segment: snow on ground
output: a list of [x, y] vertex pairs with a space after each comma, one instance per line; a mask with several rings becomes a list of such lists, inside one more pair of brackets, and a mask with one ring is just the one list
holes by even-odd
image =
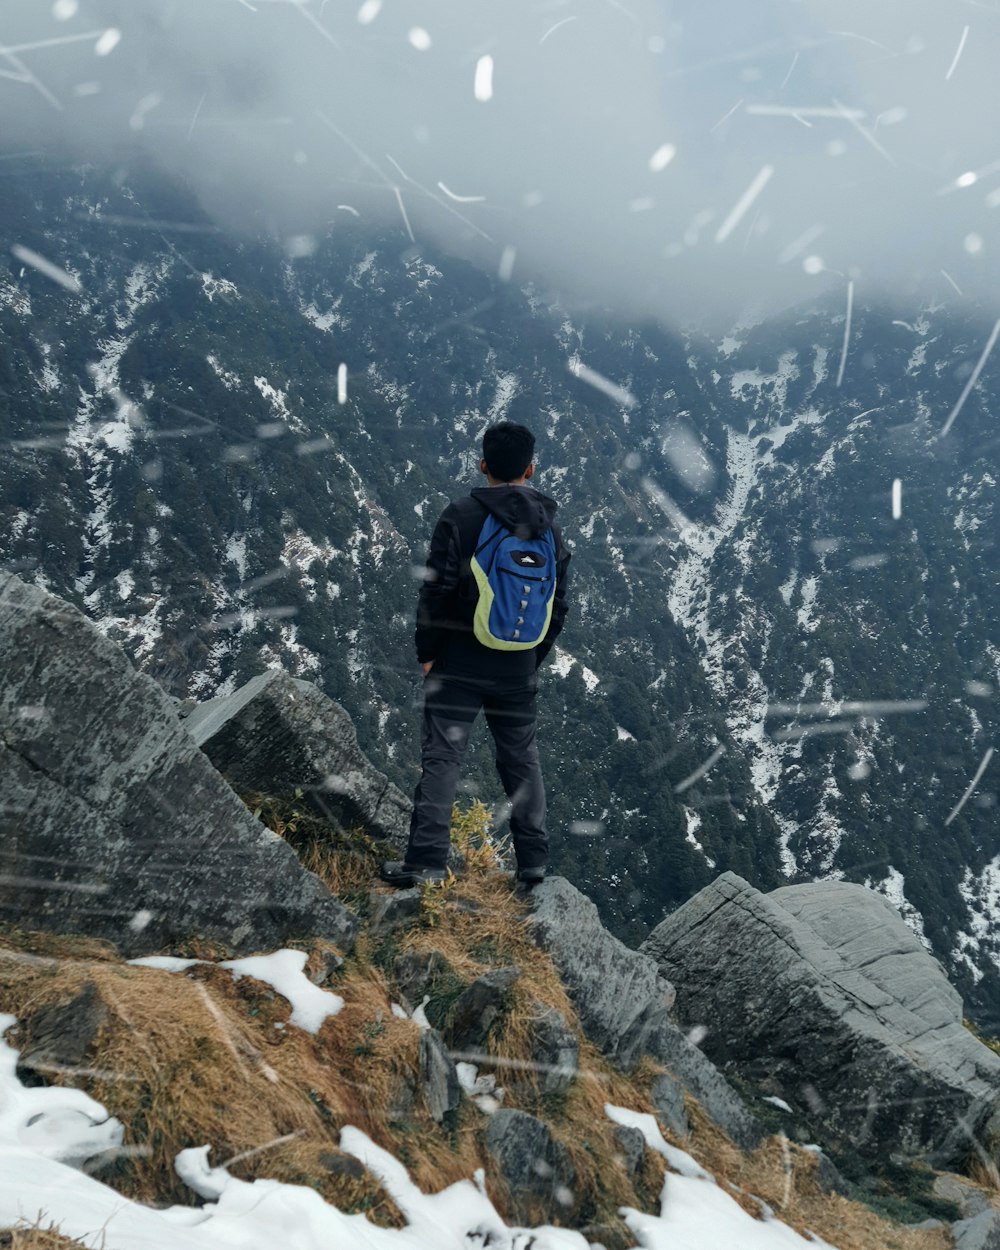
[[600, 683], [600, 678], [591, 670], [567, 652], [555, 646], [554, 657], [550, 664], [551, 670], [561, 677], [566, 677], [575, 665], [579, 664], [581, 675], [589, 693], [593, 693]]
[[32, 316], [32, 308], [30, 298], [27, 293], [5, 276], [0, 279], [0, 307], [10, 308], [18, 316], [26, 320]]
[[866, 880], [865, 886], [883, 895], [899, 913], [905, 923], [929, 952], [933, 949], [925, 934], [923, 916], [905, 896], [905, 876], [889, 864], [886, 877], [880, 881]]
[[332, 327], [346, 328], [348, 323], [346, 317], [338, 311], [343, 297], [339, 296], [330, 306], [326, 312], [321, 313], [314, 302], [300, 304], [300, 310], [303, 316], [308, 320], [319, 330], [325, 333], [331, 332]]
[[216, 279], [212, 273], [200, 273], [203, 286], [203, 292], [212, 303], [217, 295], [224, 297], [237, 297], [239, 293], [237, 286], [228, 279]]
[[981, 965], [985, 956], [1000, 969], [1000, 952], [995, 947], [995, 937], [1000, 927], [1000, 854], [976, 874], [967, 866], [958, 890], [966, 904], [969, 921], [967, 929], [958, 933], [953, 958], [962, 962], [968, 966], [976, 982], [982, 979]]
[[283, 564], [295, 570], [298, 583], [305, 589], [309, 601], [313, 601], [317, 598], [316, 579], [309, 575], [309, 570], [316, 561], [327, 567], [344, 554], [327, 539], [319, 543], [313, 540], [303, 531], [295, 529], [285, 533], [285, 542], [281, 558]]
[[702, 819], [699, 813], [695, 812], [684, 806], [686, 822], [686, 841], [702, 854], [710, 868], [715, 868], [715, 861], [710, 858], [702, 845], [695, 835], [702, 824]]
[[307, 425], [299, 418], [292, 414], [288, 406], [286, 391], [274, 387], [265, 376], [255, 376], [253, 380], [256, 387], [260, 393], [270, 405], [277, 421], [284, 423], [293, 432], [304, 435], [310, 433]]
[[[0, 1014], [0, 1228], [51, 1224], [95, 1250], [273, 1250], [274, 1245], [293, 1250], [477, 1250], [488, 1244], [494, 1250], [589, 1250], [582, 1233], [549, 1227], [530, 1230], [507, 1227], [487, 1196], [481, 1172], [432, 1196], [420, 1192], [401, 1163], [351, 1125], [341, 1130], [339, 1146], [377, 1176], [408, 1222], [402, 1230], [377, 1228], [361, 1214], [344, 1215], [312, 1189], [268, 1180], [242, 1181], [229, 1175], [224, 1166], [211, 1166], [206, 1146], [196, 1143], [176, 1157], [177, 1175], [207, 1200], [203, 1206], [153, 1209], [127, 1199], [78, 1168], [91, 1159], [111, 1160], [120, 1152], [142, 1147], [123, 1145], [123, 1127], [83, 1092], [59, 1087], [23, 1088], [16, 1076], [17, 1052], [1, 1038], [16, 1018]], [[823, 1250], [824, 1243], [803, 1238], [766, 1211], [764, 1220], [753, 1220], [688, 1154], [667, 1144], [652, 1116], [609, 1105], [606, 1112], [616, 1123], [634, 1125], [677, 1171], [666, 1176], [659, 1216], [627, 1208], [623, 1213], [638, 1245], [653, 1250], [703, 1250], [711, 1246], [739, 1246], [743, 1250]]]
[[[307, 953], [291, 949], [284, 949], [265, 956], [255, 956], [222, 962], [220, 966], [232, 971], [236, 980], [249, 976], [270, 986], [279, 994], [288, 1000], [292, 1008], [290, 1023], [315, 1035], [328, 1017], [338, 1014], [344, 1005], [344, 1000], [334, 993], [320, 989], [304, 974]], [[183, 972], [193, 966], [207, 961], [195, 959], [181, 959], [168, 956], [150, 956], [128, 961], [134, 965], [158, 969], [172, 973]]]
[[731, 1247], [741, 1250], [791, 1250], [796, 1247], [818, 1250], [831, 1250], [828, 1244], [816, 1237], [806, 1239], [778, 1220], [764, 1203], [764, 1219], [754, 1219], [687, 1153], [665, 1142], [654, 1116], [606, 1104], [605, 1112], [615, 1123], [639, 1129], [649, 1147], [662, 1155], [674, 1171], [665, 1176], [659, 1217], [628, 1208], [621, 1212], [630, 1230], [644, 1250], [709, 1250], [716, 1247]]
[[213, 354], [206, 355], [206, 360], [224, 386], [230, 390], [239, 390], [241, 386], [240, 378], [234, 373], [224, 368]]
[[517, 373], [498, 373], [496, 380], [496, 393], [488, 412], [490, 423], [503, 419], [506, 410], [518, 389], [518, 377]]

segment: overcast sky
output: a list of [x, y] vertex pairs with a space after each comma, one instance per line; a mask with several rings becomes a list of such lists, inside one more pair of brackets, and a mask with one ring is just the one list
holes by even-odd
[[481, 263], [556, 282], [582, 300], [610, 301], [629, 314], [650, 312], [681, 324], [708, 314], [721, 323], [855, 280], [858, 291], [885, 291], [909, 307], [969, 295], [992, 301], [1000, 279], [1000, 139], [997, 130], [1000, 6], [972, 0], [383, 0], [4, 0], [1, 11], [0, 143], [6, 153], [50, 147], [96, 156], [146, 152], [189, 182], [220, 221], [243, 227], [260, 210], [281, 238], [335, 229], [358, 214], [457, 250], [473, 250]]

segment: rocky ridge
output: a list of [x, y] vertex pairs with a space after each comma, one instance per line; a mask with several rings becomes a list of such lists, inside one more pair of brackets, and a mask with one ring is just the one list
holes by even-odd
[[[232, 1060], [261, 1073], [307, 1071], [314, 1088], [296, 1115], [309, 1145], [268, 1165], [284, 1176], [317, 1175], [320, 1191], [358, 1201], [378, 1185], [336, 1151], [335, 1127], [357, 1120], [406, 1155], [408, 1135], [422, 1133], [427, 1183], [483, 1165], [500, 1207], [516, 1222], [544, 1220], [585, 1229], [591, 1241], [624, 1245], [615, 1209], [653, 1201], [659, 1168], [642, 1134], [605, 1118], [605, 1106], [626, 1105], [657, 1118], [668, 1139], [707, 1159], [728, 1133], [732, 1182], [759, 1193], [767, 1151], [784, 1151], [811, 1218], [844, 1179], [803, 1145], [819, 1142], [857, 1179], [858, 1153], [875, 1173], [890, 1158], [919, 1196], [897, 1213], [951, 1215], [957, 1240], [996, 1235], [1000, 1220], [973, 1182], [935, 1177], [926, 1164], [968, 1166], [960, 1141], [976, 1143], [982, 1164], [995, 1168], [993, 1123], [1000, 1097], [1000, 1059], [961, 1026], [960, 1002], [939, 967], [882, 898], [844, 883], [794, 887], [763, 896], [730, 874], [662, 922], [642, 951], [630, 950], [604, 928], [591, 902], [558, 876], [528, 894], [515, 892], [484, 835], [459, 835], [466, 866], [458, 880], [441, 890], [390, 893], [371, 885], [378, 854], [371, 838], [398, 833], [398, 816], [366, 827], [345, 851], [345, 825], [334, 815], [324, 876], [339, 885], [340, 902], [298, 864], [292, 848], [254, 822], [185, 729], [239, 722], [250, 740], [254, 723], [287, 747], [269, 756], [266, 736], [248, 756], [273, 771], [240, 779], [256, 790], [278, 785], [286, 802], [335, 758], [349, 758], [351, 786], [327, 787], [352, 814], [384, 812], [384, 783], [354, 747], [340, 710], [280, 676], [235, 694], [230, 708], [185, 709], [186, 719], [75, 611], [10, 578], [0, 598], [6, 689], [34, 702], [7, 700], [2, 733], [18, 756], [40, 751], [39, 738], [16, 737], [17, 708], [42, 706], [67, 745], [89, 724], [89, 756], [67, 754], [58, 780], [108, 818], [66, 826], [86, 842], [88, 861], [160, 826], [163, 814], [119, 827], [101, 805], [112, 778], [120, 791], [175, 775], [200, 779], [193, 793], [231, 804], [214, 809], [215, 872], [192, 873], [174, 913], [134, 931], [121, 907], [33, 910], [7, 886], [0, 938], [0, 1008], [19, 1015], [16, 1039], [26, 1080], [84, 1083], [139, 1133], [142, 1092], [166, 1057], [194, 1068], [209, 1089]], [[245, 973], [234, 983], [220, 955], [291, 942], [313, 982], [337, 992], [346, 1005], [314, 1035], [288, 1025], [281, 995]], [[52, 811], [40, 781], [26, 802], [19, 771], [3, 770], [3, 853], [22, 856]], [[206, 1135], [226, 1157], [252, 1146], [204, 1119], [215, 1093], [163, 1108], [168, 1143]], [[144, 1019], [154, 1065], [136, 1074], [137, 1089], [101, 1075], [109, 1043]], [[202, 962], [171, 972], [121, 963], [139, 941], [163, 954], [197, 943]], [[130, 857], [127, 844], [102, 870], [113, 890], [117, 863], [126, 865], [129, 897], [152, 886], [159, 865]], [[270, 892], [295, 881], [315, 902], [274, 920]], [[166, 1183], [154, 1162], [116, 1176], [125, 1191]], [[233, 933], [218, 919], [240, 901], [260, 927]], [[133, 751], [102, 722], [118, 706], [131, 717]], [[253, 860], [248, 829], [266, 846], [281, 845], [282, 858]], [[157, 1017], [164, 977], [172, 977], [171, 1023]], [[447, 1146], [460, 1124], [475, 1144], [470, 1155]], [[220, 1019], [235, 1050], [209, 1042]], [[265, 719], [242, 716], [263, 699]], [[197, 1059], [199, 1048], [212, 1051], [210, 1068]], [[399, 1219], [381, 1197], [383, 1218]]]

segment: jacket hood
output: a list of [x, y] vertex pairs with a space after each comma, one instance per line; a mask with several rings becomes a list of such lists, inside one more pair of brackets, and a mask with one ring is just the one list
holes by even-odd
[[553, 525], [557, 505], [554, 500], [528, 486], [475, 487], [470, 494], [504, 525], [520, 537], [537, 537]]

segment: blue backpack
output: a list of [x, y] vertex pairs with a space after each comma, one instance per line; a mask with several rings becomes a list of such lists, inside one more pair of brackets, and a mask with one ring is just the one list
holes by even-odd
[[519, 538], [491, 513], [484, 522], [470, 565], [479, 591], [473, 623], [475, 637], [483, 645], [492, 649], [512, 651], [534, 648], [544, 639], [550, 623], [556, 586], [556, 547], [551, 527], [537, 538]]

